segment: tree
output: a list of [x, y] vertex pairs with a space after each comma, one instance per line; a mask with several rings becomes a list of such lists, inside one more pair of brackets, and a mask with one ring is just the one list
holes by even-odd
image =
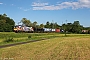
[[49, 21], [47, 21], [45, 27], [46, 28], [50, 28], [50, 24]]
[[33, 27], [35, 27], [36, 29], [37, 25], [37, 22], [35, 22], [37, 21], [33, 22]]
[[23, 25], [28, 26], [30, 26], [31, 22], [32, 21], [25, 19], [27, 18], [22, 18], [21, 23], [22, 21]]
[[74, 21], [72, 29], [73, 34], [74, 33], [81, 33], [83, 28], [84, 27], [80, 25], [79, 21]]
[[74, 21], [73, 25], [75, 25], [80, 26], [80, 25], [79, 21]]
[[47, 21], [45, 26], [43, 27], [48, 28], [54, 28], [52, 29], [60, 28], [60, 25], [57, 24], [57, 22], [53, 23], [51, 23], [48, 21]]
[[4, 14], [2, 15], [0, 15], [0, 32], [6, 32], [13, 31], [13, 29], [15, 25], [15, 24], [14, 20], [6, 16], [8, 15]]
[[50, 25], [50, 28], [54, 28], [54, 23], [50, 23], [49, 27]]
[[67, 27], [66, 31], [71, 32], [72, 32], [72, 27], [73, 27], [72, 23], [67, 23], [67, 24], [66, 28]]
[[57, 24], [57, 22], [54, 23], [54, 28], [59, 28], [60, 30], [60, 25]]
[[65, 31], [67, 29], [66, 24], [62, 24], [62, 29]]
[[40, 28], [44, 28], [44, 24], [40, 24]]
[[8, 16], [4, 13], [3, 16], [6, 17]]
[[4, 32], [4, 27], [6, 23], [6, 21], [4, 20], [0, 20], [0, 32]]
[[64, 24], [62, 26], [62, 30], [63, 28], [65, 32], [66, 31], [73, 33], [82, 33], [83, 26], [81, 25], [80, 25], [79, 21], [74, 21], [74, 23], [70, 23]]

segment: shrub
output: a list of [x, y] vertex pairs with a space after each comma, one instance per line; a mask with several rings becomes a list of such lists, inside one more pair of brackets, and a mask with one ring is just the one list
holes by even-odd
[[32, 37], [29, 35], [28, 38], [29, 39]]
[[4, 42], [13, 42], [15, 40], [11, 37], [9, 37], [5, 39]]

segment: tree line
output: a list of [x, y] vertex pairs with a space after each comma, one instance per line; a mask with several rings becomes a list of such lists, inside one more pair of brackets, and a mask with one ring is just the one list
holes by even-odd
[[48, 20], [45, 25], [43, 23], [39, 25], [38, 26], [38, 22], [34, 21], [35, 22], [32, 22], [26, 18], [22, 18], [22, 20], [18, 23], [22, 23], [22, 25], [29, 26], [29, 27], [42, 28], [54, 28], [52, 29], [59, 28], [60, 30], [60, 25], [56, 24], [58, 23], [52, 23], [51, 21], [51, 24]]
[[[53, 23], [55, 22], [51, 22], [47, 21], [46, 24], [41, 23], [43, 24], [38, 24], [38, 22], [36, 21], [32, 22], [28, 19], [26, 18], [22, 18], [20, 22], [19, 21], [18, 24], [19, 26], [19, 23], [23, 23], [21, 24], [29, 27], [40, 28], [46, 28], [59, 29], [64, 30], [64, 32], [73, 33], [82, 33], [82, 30], [87, 30], [89, 31], [84, 33], [90, 33], [90, 27], [83, 27], [82, 24], [81, 26], [79, 21], [75, 21], [72, 23], [66, 23], [65, 25], [65, 23], [60, 26], [57, 22]], [[0, 14], [0, 32], [12, 32], [15, 25], [15, 24], [14, 20], [9, 17], [8, 18], [6, 14]]]

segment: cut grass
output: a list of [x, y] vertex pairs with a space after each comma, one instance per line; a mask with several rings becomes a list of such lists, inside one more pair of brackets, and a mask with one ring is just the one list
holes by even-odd
[[7, 59], [12, 58], [14, 59], [12, 60], [90, 60], [90, 56], [89, 58], [90, 54], [90, 36], [88, 35], [80, 36], [76, 36], [75, 34], [75, 37], [71, 35], [72, 36], [64, 37], [58, 37], [51, 39], [41, 41], [25, 44], [16, 46], [4, 48], [2, 49], [0, 49], [0, 58], [4, 59], [5, 58], [9, 58]]

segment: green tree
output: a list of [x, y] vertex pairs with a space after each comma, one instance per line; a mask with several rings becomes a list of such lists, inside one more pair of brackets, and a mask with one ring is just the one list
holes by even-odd
[[4, 13], [3, 16], [6, 17], [8, 16]]
[[66, 31], [73, 33], [82, 33], [83, 26], [81, 25], [80, 25], [79, 21], [74, 21], [74, 23], [70, 23], [64, 24], [62, 26], [62, 30], [63, 28], [65, 32]]
[[8, 15], [4, 14], [2, 15], [0, 15], [0, 32], [6, 32], [13, 31], [14, 26], [15, 24], [14, 20], [6, 16]]
[[50, 25], [50, 28], [54, 28], [54, 23], [50, 23], [49, 27]]
[[35, 22], [37, 21], [33, 22], [33, 27], [35, 27], [36, 29], [37, 25], [37, 22]]
[[72, 23], [67, 23], [66, 30], [66, 31], [71, 32], [72, 32], [72, 27], [73, 27]]
[[40, 28], [44, 28], [44, 24], [40, 24]]
[[50, 28], [50, 24], [49, 21], [47, 21], [45, 27], [46, 28]]
[[62, 29], [65, 31], [67, 29], [66, 24], [62, 24]]
[[54, 28], [52, 29], [60, 28], [60, 24], [59, 26], [55, 21], [55, 23], [51, 23], [48, 21], [47, 21], [45, 26], [43, 27], [48, 28]]
[[83, 28], [84, 27], [80, 25], [79, 21], [74, 21], [72, 29], [73, 34], [74, 33], [81, 33]]
[[54, 28], [59, 28], [60, 30], [60, 25], [57, 24], [57, 22], [54, 23]]
[[31, 22], [31, 21], [26, 18], [22, 18], [21, 23], [22, 21], [23, 25], [28, 26], [30, 26]]
[[4, 27], [6, 23], [6, 21], [4, 20], [0, 20], [0, 32], [4, 32]]

